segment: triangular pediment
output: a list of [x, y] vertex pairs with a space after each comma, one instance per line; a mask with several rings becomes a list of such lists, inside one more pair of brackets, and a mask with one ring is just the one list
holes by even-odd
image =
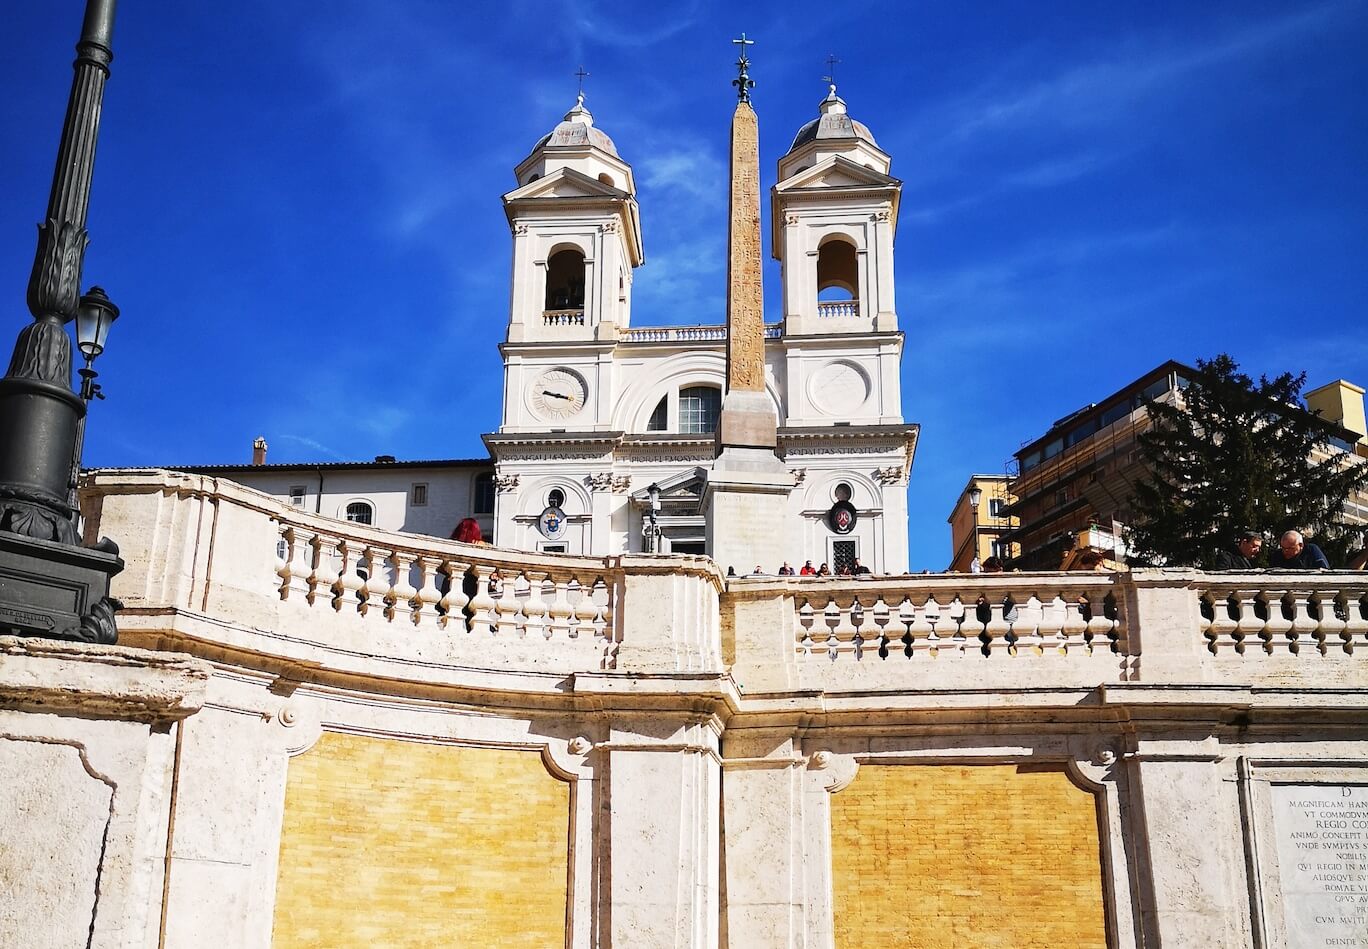
[[[657, 482], [662, 502], [671, 501], [690, 500], [697, 502], [701, 496], [706, 482], [706, 471], [700, 467], [692, 467]], [[649, 498], [649, 489], [643, 488], [631, 493], [632, 498], [639, 503], [645, 503]]]
[[899, 185], [898, 179], [840, 156], [831, 156], [811, 167], [798, 172], [774, 186], [779, 193], [791, 191], [815, 189], [888, 187]]
[[543, 177], [529, 183], [504, 195], [503, 200], [507, 203], [529, 199], [552, 198], [579, 198], [624, 199], [628, 197], [628, 193], [569, 168], [560, 168]]

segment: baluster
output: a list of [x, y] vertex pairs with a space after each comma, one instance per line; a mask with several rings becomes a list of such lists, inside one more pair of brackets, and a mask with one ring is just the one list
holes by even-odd
[[1269, 617], [1263, 632], [1264, 651], [1269, 654], [1290, 652], [1290, 634], [1293, 628], [1293, 620], [1286, 614], [1292, 611], [1284, 598], [1288, 592], [1284, 590], [1265, 591]]
[[390, 551], [375, 547], [366, 546], [364, 557], [367, 564], [367, 578], [361, 591], [362, 597], [358, 604], [358, 613], [372, 619], [384, 617], [386, 602], [392, 588], [388, 566]]
[[[612, 627], [614, 606], [611, 587], [601, 578], [597, 578], [593, 586], [590, 601], [595, 611], [590, 621], [596, 640], [601, 639], [615, 643], [615, 634]], [[611, 660], [609, 667], [615, 667], [616, 648], [614, 647], [609, 656]]]
[[572, 613], [572, 607], [569, 601], [572, 583], [577, 587], [576, 580], [552, 579], [552, 596], [547, 609], [547, 638], [564, 641], [570, 639], [570, 617]]
[[849, 612], [850, 625], [852, 632], [850, 639], [854, 656], [857, 662], [863, 659], [863, 644], [865, 640], [863, 629], [865, 621], [865, 613], [863, 604], [856, 594]]
[[1231, 634], [1231, 642], [1234, 652], [1239, 655], [1244, 655], [1249, 642], [1258, 642], [1260, 634], [1264, 630], [1265, 621], [1259, 614], [1263, 606], [1256, 589], [1240, 589], [1230, 592], [1236, 602], [1238, 613], [1235, 629]]
[[1342, 614], [1339, 591], [1323, 590], [1316, 593], [1320, 617], [1315, 637], [1320, 651], [1324, 656], [1334, 649], [1338, 651], [1343, 645], [1341, 635], [1347, 624]]
[[333, 608], [338, 611], [360, 609], [360, 594], [367, 581], [361, 575], [361, 559], [364, 547], [360, 542], [343, 537], [338, 544], [338, 549], [341, 560], [339, 575], [333, 586], [334, 595]]
[[411, 571], [418, 556], [414, 552], [396, 550], [392, 556], [394, 571], [394, 582], [387, 599], [386, 618], [393, 622], [415, 624], [417, 620], [414, 601], [418, 591], [410, 582]]
[[878, 635], [878, 654], [881, 659], [887, 659], [889, 653], [888, 646], [889, 642], [887, 627], [890, 621], [890, 611], [882, 596], [877, 596], [876, 601], [870, 613], [874, 625]]
[[[922, 619], [929, 631], [925, 637], [927, 652], [931, 658], [939, 658], [942, 639], [937, 631], [942, 622], [949, 622], [948, 610], [943, 612], [940, 604], [934, 596], [929, 596], [924, 606]], [[914, 638], [919, 636], [920, 624], [914, 624], [913, 631]]]
[[966, 642], [971, 634], [977, 637], [978, 630], [972, 629], [977, 620], [973, 618], [974, 609], [964, 602], [961, 596], [957, 594], [947, 608], [946, 617], [953, 625], [948, 628], [954, 631], [948, 644], [954, 655], [962, 657], [966, 654]]
[[829, 660], [835, 661], [838, 655], [839, 641], [837, 630], [842, 620], [841, 611], [834, 598], [829, 597], [823, 612], [823, 617], [826, 633], [825, 638], [819, 638], [819, 644], [825, 644]]
[[441, 597], [436, 607], [440, 617], [439, 625], [444, 629], [465, 631], [468, 626], [469, 618], [466, 614], [467, 605], [473, 602], [465, 590], [468, 563], [443, 556], [437, 569], [437, 574], [441, 579], [438, 588]]
[[566, 598], [569, 610], [566, 620], [567, 628], [567, 638], [574, 640], [582, 638], [591, 640], [593, 631], [589, 622], [592, 612], [589, 608], [588, 589], [575, 577], [570, 580], [566, 587]]
[[983, 645], [983, 654], [987, 657], [1013, 655], [1013, 640], [1008, 636], [1011, 632], [1011, 625], [1006, 619], [1005, 595], [998, 591], [990, 591], [985, 593], [988, 609], [988, 618], [979, 637]]
[[1368, 599], [1359, 588], [1342, 594], [1347, 618], [1345, 627], [1341, 634], [1345, 652], [1351, 654], [1356, 646], [1364, 644], [1365, 637], [1368, 637]]
[[314, 535], [312, 531], [297, 526], [290, 529], [290, 575], [288, 591], [281, 598], [291, 598], [298, 602], [308, 600], [312, 588], [311, 576], [315, 563], [315, 548], [313, 544]]
[[1318, 645], [1316, 634], [1319, 623], [1318, 619], [1310, 614], [1314, 604], [1314, 593], [1306, 590], [1299, 590], [1291, 593], [1293, 608], [1293, 628], [1289, 637], [1290, 641], [1289, 650], [1295, 655], [1304, 644]]
[[[496, 630], [497, 604], [491, 590], [493, 575], [497, 572], [492, 566], [485, 564], [476, 564], [471, 567], [476, 573], [476, 588], [474, 596], [469, 599], [468, 604], [471, 611], [469, 631], [480, 636], [491, 636]], [[464, 599], [463, 584], [464, 572], [455, 572], [461, 564], [452, 562], [452, 577], [451, 588], [443, 602], [448, 605], [446, 629], [461, 628], [462, 609], [457, 607], [457, 590], [462, 590], [459, 596]]]
[[273, 571], [279, 579], [277, 586], [278, 595], [281, 600], [287, 600], [292, 576], [293, 546], [294, 539], [292, 529], [276, 521], [279, 537], [276, 547]]
[[1107, 615], [1105, 597], [1099, 590], [1090, 595], [1089, 602], [1091, 615], [1087, 622], [1087, 631], [1086, 635], [1089, 642], [1089, 653], [1095, 650], [1102, 651], [1111, 651], [1114, 623]]
[[1085, 636], [1087, 629], [1087, 621], [1083, 619], [1081, 608], [1081, 594], [1076, 591], [1063, 591], [1059, 597], [1063, 612], [1063, 618], [1060, 627], [1061, 638], [1060, 649], [1061, 655], [1087, 648]]
[[1017, 609], [1018, 615], [1013, 624], [1013, 631], [1017, 638], [1017, 648], [1019, 652], [1023, 649], [1036, 656], [1042, 656], [1044, 652], [1044, 642], [1040, 628], [1043, 617], [1043, 606], [1038, 596], [1032, 592]]
[[549, 607], [544, 598], [544, 584], [547, 578], [547, 572], [529, 570], [526, 574], [528, 582], [528, 595], [523, 605], [524, 621], [523, 636], [530, 641], [543, 642], [549, 635], [546, 625], [546, 615]]
[[1233, 638], [1239, 627], [1239, 620], [1230, 616], [1230, 593], [1210, 589], [1203, 598], [1205, 605], [1201, 612], [1205, 635], [1208, 641], [1208, 650], [1214, 655], [1219, 655], [1238, 646]]
[[495, 636], [501, 639], [513, 639], [521, 634], [521, 606], [517, 592], [519, 576], [503, 577], [498, 594], [491, 592], [495, 599]]
[[307, 601], [312, 607], [320, 598], [332, 605], [335, 598], [334, 587], [339, 578], [335, 565], [338, 554], [338, 540], [330, 536], [319, 534], [313, 538], [313, 568], [308, 578], [308, 588]]
[[419, 556], [416, 561], [419, 578], [419, 584], [414, 597], [414, 624], [420, 626], [426, 625], [437, 617], [436, 609], [443, 596], [437, 585], [437, 568], [442, 561], [440, 557]]
[[814, 612], [810, 599], [805, 598], [798, 610], [799, 633], [798, 638], [798, 650], [800, 655], [805, 656], [811, 655], [813, 647], [812, 631], [814, 623]]
[[[898, 609], [898, 623], [902, 625], [904, 631], [901, 639], [905, 658], [912, 658], [914, 650], [914, 629], [918, 621], [918, 611], [909, 594], [905, 595]], [[926, 630], [930, 631], [929, 623]]]

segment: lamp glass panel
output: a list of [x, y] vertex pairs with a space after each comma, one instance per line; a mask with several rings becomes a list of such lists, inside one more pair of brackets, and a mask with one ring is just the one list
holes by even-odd
[[77, 308], [77, 338], [79, 350], [89, 359], [93, 359], [101, 354], [104, 348], [109, 330], [117, 314], [109, 308], [101, 305], [83, 304]]

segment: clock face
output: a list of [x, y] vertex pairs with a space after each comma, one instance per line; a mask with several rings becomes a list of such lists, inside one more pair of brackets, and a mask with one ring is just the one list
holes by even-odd
[[578, 414], [586, 406], [587, 388], [585, 381], [578, 373], [566, 368], [555, 368], [542, 373], [533, 384], [531, 391], [531, 404], [535, 412], [544, 419], [557, 420], [568, 418]]

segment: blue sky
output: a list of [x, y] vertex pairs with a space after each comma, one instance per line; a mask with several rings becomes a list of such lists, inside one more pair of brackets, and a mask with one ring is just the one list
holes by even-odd
[[[510, 243], [498, 196], [513, 187], [511, 169], [574, 101], [576, 66], [588, 68], [587, 103], [637, 173], [647, 261], [635, 280], [634, 324], [714, 323], [723, 320], [727, 133], [735, 34], [751, 35], [765, 187], [797, 128], [816, 114], [828, 53], [852, 115], [870, 126], [905, 184], [896, 250], [906, 418], [923, 426], [910, 492], [912, 569], [942, 569], [950, 558], [947, 512], [971, 471], [999, 472], [1020, 443], [1168, 358], [1190, 360], [1228, 350], [1249, 372], [1306, 371], [1312, 386], [1340, 377], [1368, 384], [1368, 1], [1312, 3], [781, 3], [571, 4], [239, 0], [215, 16], [208, 3], [121, 3], [90, 213], [85, 285], [100, 283], [124, 312], [98, 365], [109, 399], [94, 406], [85, 459], [94, 466], [245, 462], [254, 435], [265, 434], [274, 460], [483, 457], [479, 435], [498, 426]], [[27, 317], [23, 294], [50, 179], [82, 4], [6, 2], [7, 54], [0, 58], [0, 344], [7, 349]], [[767, 311], [779, 319], [778, 271], [766, 271]]]

